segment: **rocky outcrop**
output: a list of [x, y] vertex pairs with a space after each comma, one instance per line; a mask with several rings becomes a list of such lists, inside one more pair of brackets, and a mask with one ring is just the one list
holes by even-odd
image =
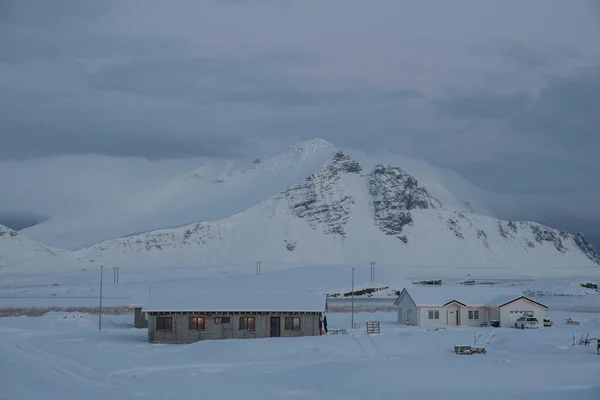
[[580, 232], [574, 236], [574, 240], [579, 249], [591, 260], [600, 265], [600, 255], [596, 251], [594, 247], [589, 243], [587, 239], [584, 234]]
[[462, 233], [462, 228], [460, 224], [454, 219], [451, 218], [447, 220], [447, 224], [448, 228], [452, 231], [457, 238], [463, 240], [465, 239], [463, 234]]
[[373, 198], [373, 204], [375, 216], [375, 224], [388, 235], [392, 235], [407, 243], [408, 239], [402, 233], [404, 226], [414, 224], [410, 210], [436, 208], [441, 207], [441, 203], [436, 199], [424, 188], [419, 186], [416, 179], [398, 167], [379, 164], [375, 168], [369, 177], [368, 185], [369, 192]]
[[537, 224], [530, 224], [530, 228], [534, 235], [535, 240], [539, 243], [547, 242], [551, 242], [558, 251], [564, 253], [569, 250], [564, 246], [561, 238], [567, 239], [568, 235], [565, 231], [557, 231], [553, 229]]
[[202, 245], [217, 239], [222, 239], [225, 229], [222, 225], [207, 223], [197, 223], [187, 227], [171, 230], [155, 231], [123, 238], [115, 239], [92, 246], [91, 249], [102, 252], [108, 251], [112, 248], [124, 253], [146, 251], [160, 250], [174, 248], [180, 248], [190, 245]]
[[487, 235], [482, 229], [478, 229], [477, 232], [477, 237], [481, 240], [484, 247], [489, 248], [489, 244], [488, 240]]
[[355, 202], [353, 197], [345, 193], [337, 184], [344, 174], [359, 174], [362, 170], [361, 166], [342, 151], [338, 151], [327, 166], [319, 172], [309, 177], [303, 182], [284, 191], [276, 197], [287, 201], [291, 214], [306, 221], [313, 229], [320, 229], [326, 234], [336, 235], [345, 238], [344, 226], [350, 217], [350, 208]]
[[18, 232], [15, 231], [9, 228], [0, 225], [0, 238], [4, 237], [9, 238], [14, 238], [18, 236], [19, 235]]
[[516, 235], [518, 231], [517, 225], [512, 221], [507, 222], [503, 221], [498, 221], [498, 227], [500, 235], [505, 239], [509, 240], [510, 239], [515, 239]]

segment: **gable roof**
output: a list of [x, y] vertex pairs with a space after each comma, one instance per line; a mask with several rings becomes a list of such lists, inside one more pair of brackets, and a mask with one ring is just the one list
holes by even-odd
[[[507, 304], [524, 296], [519, 292], [515, 292], [511, 294], [507, 294], [505, 290], [501, 291], [497, 289], [487, 287], [457, 286], [435, 286], [425, 287], [416, 285], [403, 289], [394, 304], [396, 305], [402, 295], [406, 293], [412, 300], [416, 306], [436, 306], [440, 307], [448, 305], [454, 301], [464, 306], [489, 306], [498, 307]], [[528, 298], [528, 300], [536, 302]]]
[[308, 294], [304, 292], [275, 291], [265, 290], [259, 292], [251, 291], [226, 291], [220, 290], [208, 291], [204, 290], [192, 291], [157, 290], [153, 289], [151, 294], [145, 301], [142, 308], [143, 312], [324, 312], [326, 304], [326, 297], [318, 294]]
[[498, 308], [503, 307], [516, 301], [522, 299], [529, 301], [537, 305], [542, 308], [547, 309], [547, 306], [528, 297], [524, 295], [521, 295], [516, 297], [513, 295], [497, 295], [489, 300], [488, 305], [492, 307], [496, 307]]

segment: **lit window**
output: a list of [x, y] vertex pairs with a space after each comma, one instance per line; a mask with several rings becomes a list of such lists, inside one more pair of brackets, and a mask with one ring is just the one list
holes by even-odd
[[214, 324], [226, 324], [230, 323], [230, 317], [214, 317]]
[[299, 331], [300, 329], [300, 317], [286, 317], [285, 320], [285, 330], [290, 331]]
[[189, 330], [205, 330], [205, 321], [204, 317], [190, 317], [189, 320]]
[[255, 318], [253, 317], [240, 317], [239, 322], [239, 330], [255, 331]]

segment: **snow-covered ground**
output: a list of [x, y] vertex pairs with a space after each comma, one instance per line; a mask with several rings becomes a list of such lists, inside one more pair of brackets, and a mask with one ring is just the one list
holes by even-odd
[[[208, 341], [187, 345], [152, 345], [147, 343], [146, 330], [130, 328], [131, 316], [104, 316], [102, 332], [98, 332], [98, 316], [77, 313], [50, 313], [40, 317], [16, 317], [0, 318], [0, 399], [162, 399], [166, 398], [323, 399], [384, 399], [388, 398], [429, 399], [595, 399], [600, 398], [600, 359], [594, 347], [572, 346], [573, 334], [578, 338], [585, 333], [600, 335], [600, 314], [567, 314], [580, 320], [581, 326], [564, 325], [564, 313], [556, 312], [549, 315], [557, 322], [553, 328], [537, 330], [456, 327], [442, 330], [397, 325], [394, 313], [357, 314], [355, 318], [362, 327], [345, 335], [297, 338], [215, 341]], [[478, 344], [487, 347], [487, 355], [458, 356], [453, 353], [454, 344], [472, 344], [475, 336], [479, 335]], [[329, 314], [330, 329], [350, 325], [350, 314]], [[381, 334], [368, 336], [364, 330], [366, 320], [381, 320]]]
[[[285, 266], [262, 263], [260, 276], [256, 276], [256, 264], [206, 268], [136, 269], [119, 268], [119, 284], [113, 283], [113, 269], [105, 267], [103, 274], [103, 305], [107, 307], [127, 306], [144, 302], [154, 292], [163, 291], [231, 291], [239, 295], [267, 290], [274, 290], [320, 294], [337, 294], [352, 291], [352, 268], [355, 268], [355, 290], [367, 288], [386, 288], [372, 294], [372, 297], [381, 298], [391, 304], [394, 292], [423, 279], [441, 279], [445, 282], [441, 289], [456, 287], [465, 290], [484, 287], [503, 293], [523, 293], [536, 298], [556, 310], [585, 311], [600, 311], [600, 292], [581, 287], [581, 283], [600, 281], [598, 275], [545, 278], [534, 278], [523, 275], [508, 275], [501, 269], [464, 269], [463, 278], [458, 278], [456, 271], [451, 273], [443, 269], [420, 269], [389, 266], [376, 266], [375, 281], [370, 281], [370, 269], [369, 265], [327, 266]], [[99, 303], [100, 285], [100, 268], [57, 274], [0, 274], [0, 308], [49, 307], [97, 307]], [[342, 296], [331, 303], [339, 305], [348, 300]], [[476, 287], [461, 284], [467, 280], [476, 280]], [[373, 304], [372, 300], [362, 300]]]
[[[261, 265], [261, 276], [256, 276], [256, 265], [164, 270], [121, 269], [118, 284], [113, 283], [113, 269], [104, 267], [103, 307], [116, 307], [145, 302], [154, 293], [192, 291], [227, 291], [236, 296], [268, 290], [278, 290], [288, 293], [328, 294], [350, 292], [354, 267], [356, 291], [367, 287], [387, 287], [374, 293], [375, 303], [392, 304], [394, 292], [416, 280], [440, 278], [446, 282], [438, 290], [488, 290], [508, 293], [525, 292], [535, 295], [550, 307], [548, 314], [555, 322], [555, 327], [533, 331], [506, 329], [456, 327], [438, 331], [397, 325], [395, 313], [356, 313], [361, 328], [346, 335], [299, 338], [209, 341], [188, 345], [148, 345], [146, 329], [131, 329], [132, 315], [103, 315], [102, 331], [98, 333], [98, 315], [75, 312], [50, 312], [40, 317], [0, 317], [0, 399], [119, 399], [218, 396], [222, 398], [289, 398], [363, 399], [402, 396], [407, 398], [488, 399], [493, 398], [600, 399], [600, 358], [593, 347], [571, 346], [574, 337], [589, 333], [591, 337], [600, 336], [600, 292], [581, 287], [581, 283], [598, 281], [597, 277], [535, 278], [524, 276], [507, 277], [489, 270], [465, 270], [463, 279], [433, 271], [376, 266], [376, 279], [371, 283], [369, 266], [323, 266], [288, 267]], [[85, 309], [98, 306], [100, 275], [97, 269], [59, 274], [0, 274], [0, 312], [9, 309], [78, 307]], [[452, 353], [454, 344], [470, 344], [476, 334], [489, 351], [486, 355], [459, 356]], [[329, 329], [351, 328], [350, 313], [328, 312]], [[380, 320], [382, 325], [381, 335], [367, 336], [364, 330], [366, 320]], [[374, 298], [357, 298], [357, 305], [371, 306]], [[582, 321], [580, 326], [565, 325], [567, 316]], [[476, 280], [477, 286], [462, 285], [463, 280]], [[343, 307], [348, 298], [331, 299]]]

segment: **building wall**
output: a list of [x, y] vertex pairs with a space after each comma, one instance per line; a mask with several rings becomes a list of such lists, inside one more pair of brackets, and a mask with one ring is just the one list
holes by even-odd
[[[484, 307], [468, 307], [459, 306], [455, 304], [453, 304], [446, 306], [423, 306], [419, 307], [419, 320], [421, 326], [432, 326], [447, 325], [456, 326], [456, 312], [460, 313], [460, 317], [459, 320], [460, 326], [479, 326], [483, 323], [490, 320], [490, 310]], [[439, 319], [429, 319], [429, 310], [439, 310]], [[475, 311], [475, 310], [479, 311], [479, 319], [468, 319], [469, 311]]]
[[500, 326], [504, 328], [513, 328], [516, 320], [525, 314], [520, 311], [527, 312], [532, 312], [534, 316], [538, 319], [541, 328], [543, 328], [543, 321], [546, 311], [544, 308], [526, 299], [519, 299], [500, 308]]
[[[419, 324], [422, 326], [430, 326], [447, 325], [447, 308], [440, 306], [441, 307], [427, 306], [419, 306]], [[434, 311], [439, 311], [439, 319], [429, 319], [429, 310]]]
[[[239, 339], [262, 338], [271, 337], [270, 325], [271, 317], [280, 317], [280, 337], [320, 336], [320, 329], [319, 322], [321, 313], [247, 313], [221, 314], [199, 313], [178, 313], [172, 314], [163, 313], [159, 316], [172, 317], [172, 331], [156, 331], [156, 319], [159, 315], [148, 315], [148, 342], [153, 343], [191, 343], [202, 340]], [[239, 320], [243, 317], [255, 317], [255, 331], [239, 330]], [[285, 330], [285, 317], [300, 317], [300, 331]], [[190, 330], [189, 319], [195, 316], [206, 318], [204, 330]], [[232, 321], [228, 324], [214, 324], [215, 316], [222, 317], [230, 317]]]
[[402, 324], [406, 324], [407, 322], [411, 325], [415, 326], [419, 324], [419, 320], [418, 309], [410, 297], [404, 291], [399, 297], [394, 304], [397, 308], [397, 316], [398, 322]]
[[[479, 326], [485, 322], [489, 322], [490, 318], [490, 312], [488, 308], [484, 307], [470, 306], [460, 308], [461, 315], [460, 322], [460, 326]], [[479, 319], [469, 319], [469, 311], [479, 311]], [[475, 313], [473, 313], [473, 317], [475, 317]]]

